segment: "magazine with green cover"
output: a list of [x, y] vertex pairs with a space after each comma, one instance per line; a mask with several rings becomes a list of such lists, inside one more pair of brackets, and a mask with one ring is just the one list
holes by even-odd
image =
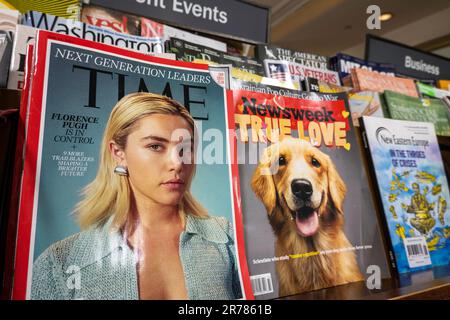
[[430, 122], [434, 124], [437, 135], [450, 136], [450, 123], [449, 123], [447, 107], [441, 100], [435, 99], [421, 99], [408, 96], [387, 90], [384, 93], [384, 98], [391, 118], [400, 120], [417, 121]]

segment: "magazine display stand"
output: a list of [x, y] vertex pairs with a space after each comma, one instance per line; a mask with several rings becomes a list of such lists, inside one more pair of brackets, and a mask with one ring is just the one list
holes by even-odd
[[[207, 28], [196, 29], [180, 23], [122, 11], [105, 1], [67, 0], [77, 8], [72, 16], [30, 10], [8, 18], [0, 9], [0, 34], [11, 35], [7, 46], [0, 40], [0, 64], [9, 78], [0, 90], [0, 111], [14, 108], [16, 115], [7, 119], [0, 112], [0, 133], [11, 127], [8, 140], [0, 135], [0, 155], [0, 210], [0, 249], [0, 299], [122, 299], [141, 299], [139, 276], [123, 279], [133, 288], [117, 286], [116, 295], [105, 294], [109, 288], [94, 280], [82, 288], [69, 288], [65, 256], [53, 255], [67, 239], [87, 234], [69, 212], [77, 212], [81, 197], [77, 193], [92, 182], [105, 156], [99, 154], [114, 105], [129, 93], [144, 92], [180, 101], [195, 122], [192, 132], [200, 125], [200, 137], [207, 141], [218, 139], [207, 131], [219, 131], [223, 140], [218, 150], [202, 145], [214, 157], [221, 154], [225, 162], [195, 162], [198, 179], [192, 180], [193, 194], [205, 208], [205, 216], [221, 222], [222, 239], [216, 239], [207, 229], [200, 242], [211, 236], [214, 243], [225, 244], [227, 255], [223, 281], [212, 290], [206, 285], [197, 293], [195, 271], [205, 269], [200, 282], [214, 283], [216, 275], [198, 253], [195, 268], [182, 267], [188, 298], [197, 299], [290, 300], [450, 300], [450, 80], [417, 79], [400, 74], [392, 62], [362, 60], [340, 52], [333, 57], [281, 48], [271, 44]], [[128, 168], [124, 166], [125, 174], [119, 174], [127, 187], [129, 205], [117, 233], [124, 244], [108, 249], [124, 251], [121, 271], [128, 276], [138, 274], [141, 250], [128, 240], [128, 220], [132, 212], [133, 190]], [[187, 190], [183, 189], [175, 212], [183, 213], [179, 252], [183, 236], [192, 235], [186, 219], [196, 215], [184, 210]], [[98, 269], [91, 274], [93, 279], [110, 276], [107, 283], [120, 283], [120, 272]], [[113, 267], [116, 257], [109, 253], [99, 257]], [[97, 258], [99, 245], [96, 241], [86, 257]], [[108, 220], [115, 221], [115, 207], [110, 205]], [[90, 224], [92, 230], [105, 225], [105, 215], [98, 225]], [[120, 163], [114, 163], [112, 186]], [[61, 161], [68, 154], [75, 164]], [[220, 251], [216, 244], [203, 250]], [[2, 25], [6, 20], [10, 24], [7, 31]], [[202, 150], [191, 159], [204, 156]], [[3, 51], [11, 55], [9, 63]], [[70, 171], [78, 166], [79, 174]]]
[[450, 276], [434, 279], [425, 272], [417, 276], [424, 276], [418, 284], [401, 286], [392, 279], [383, 279], [380, 290], [369, 290], [365, 283], [360, 282], [329, 288], [307, 293], [284, 298], [287, 300], [344, 300], [350, 299], [363, 300], [446, 300], [450, 299]]

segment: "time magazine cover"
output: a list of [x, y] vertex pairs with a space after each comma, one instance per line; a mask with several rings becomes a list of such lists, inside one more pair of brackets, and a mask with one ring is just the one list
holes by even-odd
[[247, 260], [255, 299], [270, 299], [364, 280], [368, 266], [377, 266], [381, 277], [389, 277], [385, 254], [379, 232], [371, 196], [361, 162], [359, 149], [344, 94], [329, 94], [303, 93], [297, 98], [234, 89], [234, 102], [240, 189]]
[[363, 116], [361, 123], [366, 142], [365, 146], [369, 156], [369, 161], [375, 177], [378, 196], [382, 205], [383, 212], [381, 213], [390, 242], [390, 249], [392, 253], [392, 263], [395, 263], [399, 275], [434, 267], [449, 265], [450, 247], [449, 239], [450, 227], [450, 219], [448, 205], [450, 198], [448, 185], [436, 134], [432, 123], [406, 121]]
[[[187, 110], [183, 116], [195, 123], [194, 134], [195, 153], [190, 152], [189, 145], [176, 152], [177, 156], [190, 155], [196, 167], [188, 177], [171, 180], [168, 191], [159, 196], [168, 197], [185, 185], [190, 189], [189, 202], [182, 202], [181, 206], [190, 212], [184, 218], [187, 226], [180, 236], [180, 261], [178, 276], [184, 276], [185, 290], [172, 292], [185, 292], [188, 299], [239, 299], [252, 297], [243, 251], [240, 206], [233, 195], [237, 173], [228, 132], [234, 128], [233, 113], [227, 111], [227, 91], [212, 80], [206, 66], [155, 58], [146, 55], [47, 31], [38, 31], [36, 39], [34, 70], [31, 82], [21, 194], [13, 292], [13, 299], [142, 299], [140, 268], [141, 252], [133, 249], [140, 244], [129, 237], [134, 227], [115, 228], [116, 210], [104, 223], [80, 229], [80, 217], [74, 212], [84, 197], [88, 197], [86, 186], [97, 180], [110, 153], [99, 153], [109, 146], [112, 156], [119, 161], [127, 149], [115, 148], [117, 138], [105, 146], [109, 123], [122, 112], [124, 116], [130, 116], [132, 104], [125, 104], [132, 99], [155, 99]], [[128, 166], [118, 165], [105, 173], [111, 182], [105, 185], [106, 190], [113, 188], [118, 178], [121, 184], [131, 179], [136, 179], [130, 187], [135, 195], [135, 185], [150, 183], [157, 178], [147, 177], [150, 172], [163, 175], [165, 168], [156, 171], [156, 160], [132, 174], [132, 161], [128, 158]], [[157, 144], [145, 148], [153, 157], [172, 147], [172, 142], [150, 134], [142, 139], [159, 139]], [[160, 129], [163, 133], [165, 126], [171, 126], [180, 116], [168, 121], [160, 121], [148, 126], [141, 123], [135, 131]], [[171, 271], [174, 265], [163, 262], [171, 257], [166, 254], [156, 269]], [[87, 213], [98, 205], [107, 195], [101, 195], [94, 199]], [[204, 218], [196, 217], [192, 213], [201, 211], [209, 214]], [[166, 275], [163, 271], [161, 277], [144, 279], [150, 281], [158, 281]], [[173, 286], [184, 282], [182, 277]], [[151, 121], [153, 115], [141, 120]], [[171, 115], [155, 114], [162, 117]]]

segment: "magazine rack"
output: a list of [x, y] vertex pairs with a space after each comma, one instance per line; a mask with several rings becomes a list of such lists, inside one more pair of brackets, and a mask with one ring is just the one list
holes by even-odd
[[283, 300], [414, 300], [419, 299], [446, 300], [450, 299], [450, 267], [438, 268], [414, 273], [411, 278], [395, 280], [391, 279], [382, 279], [381, 288], [372, 290], [368, 289], [365, 282], [357, 282], [335, 287], [324, 289], [283, 298]]

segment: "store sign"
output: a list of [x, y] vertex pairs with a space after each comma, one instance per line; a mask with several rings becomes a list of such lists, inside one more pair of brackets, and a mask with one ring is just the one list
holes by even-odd
[[90, 0], [89, 3], [146, 17], [177, 25], [183, 27], [206, 32], [225, 35], [254, 42], [267, 42], [268, 32], [268, 23], [269, 9], [240, 1], [234, 0], [221, 1], [217, 0]]
[[366, 42], [366, 47], [365, 58], [370, 61], [382, 63], [390, 63], [394, 65], [395, 69], [398, 74], [419, 79], [430, 79], [434, 80], [443, 79], [450, 79], [450, 60], [440, 56], [422, 51], [405, 45], [371, 35], [367, 35]]

